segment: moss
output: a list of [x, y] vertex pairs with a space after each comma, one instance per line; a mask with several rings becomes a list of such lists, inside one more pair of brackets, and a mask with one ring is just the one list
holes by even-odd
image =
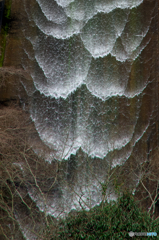
[[0, 41], [1, 52], [0, 61], [0, 67], [4, 66], [3, 65], [4, 58], [6, 45], [7, 37], [9, 29], [10, 19], [11, 9], [11, 5], [12, 1], [11, 0], [7, 0], [5, 1], [4, 12], [2, 24], [1, 34]]
[[1, 49], [0, 63], [0, 67], [4, 66], [3, 65], [4, 57], [5, 53], [6, 41], [7, 37], [7, 34], [2, 28], [1, 32], [1, 36], [2, 34], [0, 43]]
[[12, 1], [10, 0], [6, 0], [5, 3], [5, 16], [8, 20], [10, 17], [11, 9], [11, 5]]

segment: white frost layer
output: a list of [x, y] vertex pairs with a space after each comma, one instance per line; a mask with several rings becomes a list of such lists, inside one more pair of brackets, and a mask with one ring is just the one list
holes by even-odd
[[[55, 149], [57, 153], [57, 158], [61, 159], [63, 158], [67, 159], [71, 154], [75, 154], [80, 147], [89, 155], [93, 157], [98, 156], [96, 157], [102, 158], [115, 149], [120, 149], [129, 143], [133, 135], [140, 107], [137, 97], [136, 98], [136, 105], [133, 106], [133, 110], [134, 114], [130, 116], [130, 105], [131, 99], [114, 98], [113, 100], [109, 99], [105, 102], [91, 95], [84, 85], [82, 86], [83, 90], [79, 89], [67, 99], [48, 99], [38, 93], [35, 95], [34, 100], [31, 106], [31, 116], [37, 130], [42, 141], [52, 149]], [[124, 116], [117, 106], [120, 99], [122, 103], [124, 109]]]
[[65, 7], [69, 5], [71, 3], [75, 1], [73, 0], [55, 0], [58, 4], [59, 5], [63, 7]]
[[127, 1], [129, 0], [124, 1], [110, 0], [104, 1], [106, 0], [97, 0], [99, 1], [93, 0], [86, 0], [88, 1], [83, 0], [79, 1], [80, 0], [75, 0], [75, 1], [68, 5], [65, 9], [67, 16], [73, 19], [75, 19], [79, 21], [87, 21], [95, 15], [100, 12], [106, 13], [110, 13], [111, 12], [115, 9], [131, 9], [138, 6], [139, 5], [143, 2], [142, 0], [132, 1]]
[[[37, 27], [37, 34], [31, 42], [35, 53], [35, 59], [28, 57], [34, 63], [34, 67], [30, 70], [34, 83], [35, 87], [40, 93], [46, 95], [42, 100], [40, 108], [37, 103], [32, 105], [32, 118], [35, 122], [36, 127], [41, 138], [47, 145], [63, 154], [64, 158], [68, 158], [71, 154], [75, 154], [80, 147], [92, 157], [97, 156], [102, 158], [115, 149], [120, 149], [127, 145], [131, 140], [136, 122], [136, 115], [134, 118], [134, 123], [129, 126], [129, 121], [125, 120], [127, 125], [126, 127], [122, 126], [120, 130], [111, 126], [115, 122], [111, 119], [113, 112], [118, 111], [118, 106], [108, 110], [110, 114], [108, 118], [103, 118], [110, 123], [106, 126], [102, 119], [95, 118], [93, 109], [97, 109], [91, 101], [100, 101], [102, 98], [102, 104], [112, 97], [126, 96], [128, 98], [132, 98], [140, 94], [146, 88], [149, 75], [143, 78], [141, 71], [141, 67], [136, 60], [145, 48], [151, 38], [149, 31], [153, 9], [149, 9], [143, 12], [143, 1], [139, 0], [123, 0], [119, 1], [115, 0], [108, 1], [102, 0], [95, 1], [71, 0], [66, 1], [62, 0], [51, 1], [37, 0], [38, 4], [30, 13]], [[95, 114], [104, 115], [107, 113], [107, 109], [103, 108], [100, 112], [101, 106], [98, 105], [98, 111], [95, 110]], [[53, 106], [59, 102], [64, 101], [60, 107], [51, 107], [49, 102], [51, 98], [54, 101]], [[80, 102], [84, 94], [93, 95], [84, 101], [88, 103]], [[132, 67], [135, 78], [130, 74]], [[67, 145], [63, 145], [67, 135]], [[135, 114], [138, 115], [138, 109], [134, 109]], [[63, 107], [66, 109], [60, 112]], [[81, 90], [85, 87], [85, 91]], [[83, 112], [82, 108], [87, 112]], [[39, 113], [43, 112], [43, 116]]]
[[37, 1], [43, 13], [49, 21], [53, 21], [55, 23], [60, 24], [64, 23], [67, 19], [67, 17], [65, 13], [63, 8], [60, 6], [54, 1], [38, 0]]
[[[147, 12], [146, 19], [141, 11], [143, 9], [139, 6], [134, 9], [124, 9], [118, 8], [109, 13], [105, 13], [101, 12], [92, 17], [84, 26], [84, 27], [74, 20], [70, 23], [70, 19], [65, 19], [63, 24], [57, 24], [46, 20], [45, 17], [41, 20], [40, 15], [34, 13], [34, 19], [41, 30], [39, 35], [33, 43], [37, 65], [36, 71], [31, 72], [36, 88], [47, 96], [58, 98], [61, 97], [65, 98], [83, 84], [85, 84], [91, 93], [104, 100], [113, 96], [133, 96], [139, 93], [146, 85], [147, 78], [144, 83], [137, 88], [130, 92], [127, 92], [127, 86], [132, 63], [141, 53], [150, 40], [150, 33], [148, 38], [144, 40], [148, 32], [151, 21], [151, 16], [153, 9], [151, 9]], [[47, 4], [42, 0], [37, 0], [40, 1], [45, 5]], [[124, 6], [125, 2], [121, 2], [121, 6]], [[138, 20], [134, 20], [136, 15]]]

